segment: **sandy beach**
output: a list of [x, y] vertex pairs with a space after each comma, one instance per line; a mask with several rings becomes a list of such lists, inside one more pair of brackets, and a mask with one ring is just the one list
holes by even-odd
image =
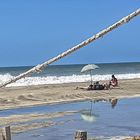
[[[45, 105], [50, 104], [66, 103], [73, 102], [89, 100], [103, 100], [127, 98], [140, 97], [140, 89], [139, 82], [140, 84], [140, 79], [132, 79], [130, 80], [119, 80], [119, 87], [114, 88], [107, 90], [95, 90], [89, 91], [81, 89], [77, 89], [77, 87], [84, 87], [88, 86], [89, 83], [71, 83], [67, 84], [47, 85], [43, 85], [24, 87], [14, 87], [4, 88], [0, 89], [0, 110], [3, 110], [17, 108], [33, 106]], [[29, 121], [32, 121], [38, 119], [42, 119], [55, 118], [73, 114], [74, 113], [78, 113], [74, 111], [70, 112], [58, 112], [51, 114], [41, 114], [13, 115], [5, 117], [0, 117], [0, 126], [10, 125], [13, 124], [17, 124], [17, 125], [12, 126], [12, 133], [17, 133], [39, 128], [44, 127], [48, 127], [54, 125], [58, 125], [54, 123], [56, 122], [49, 121], [45, 122], [28, 124]], [[106, 81], [101, 81], [101, 83], [108, 82]], [[24, 124], [20, 125], [19, 124], [20, 123], [26, 123]], [[59, 122], [62, 123], [64, 122]]]
[[[46, 85], [31, 86], [25, 87], [14, 87], [4, 88], [0, 89], [0, 110], [15, 108], [33, 106], [48, 104], [64, 103], [71, 102], [89, 100], [109, 99], [114, 98], [121, 99], [119, 98], [124, 98], [139, 97], [140, 95], [140, 89], [139, 82], [140, 84], [140, 79], [132, 79], [130, 80], [119, 80], [119, 87], [114, 88], [107, 90], [95, 90], [89, 91], [81, 89], [75, 89], [78, 87], [86, 87], [90, 84], [88, 83], [70, 83], [66, 84]], [[101, 81], [101, 83], [108, 82], [106, 81]]]

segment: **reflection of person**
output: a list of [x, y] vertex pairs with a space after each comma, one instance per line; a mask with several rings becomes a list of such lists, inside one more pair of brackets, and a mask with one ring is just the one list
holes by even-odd
[[117, 78], [113, 75], [112, 74], [112, 78], [109, 83], [109, 88], [111, 86], [116, 87], [114, 86], [118, 86], [118, 82]]
[[110, 101], [111, 103], [113, 109], [116, 105], [118, 100], [118, 99], [111, 99]]

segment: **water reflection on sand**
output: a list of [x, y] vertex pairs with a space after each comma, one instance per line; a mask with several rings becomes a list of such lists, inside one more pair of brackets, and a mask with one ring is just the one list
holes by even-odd
[[[91, 101], [64, 104], [36, 107], [31, 108], [28, 110], [28, 108], [25, 109], [23, 114], [21, 113], [21, 116], [28, 115], [30, 110], [33, 115], [35, 112], [39, 114], [47, 114], [42, 120], [39, 115], [34, 121], [29, 121], [21, 123], [17, 123], [17, 129], [20, 128], [21, 124], [26, 126], [27, 129], [29, 127], [24, 124], [29, 124], [35, 126], [42, 124], [39, 128], [35, 127], [31, 129], [36, 128], [35, 130], [25, 131], [24, 133], [14, 134], [13, 137], [14, 140], [23, 139], [38, 140], [53, 139], [53, 140], [57, 139], [57, 140], [61, 139], [61, 140], [65, 139], [69, 140], [73, 139], [75, 131], [80, 129], [87, 131], [89, 134], [89, 136], [102, 137], [102, 139], [109, 137], [135, 135], [139, 134], [140, 130], [140, 120], [139, 122], [140, 114], [139, 110], [140, 102], [140, 98], [126, 99], [122, 99], [118, 100], [119, 99], [114, 99], [89, 100]], [[23, 110], [18, 109], [19, 113]], [[48, 115], [53, 115], [49, 118], [48, 119]], [[51, 126], [47, 125], [48, 122], [48, 125], [50, 121]], [[14, 114], [14, 111], [10, 114], [9, 112], [10, 115]], [[16, 113], [18, 111], [16, 110], [15, 110]], [[24, 113], [27, 111], [28, 113]]]

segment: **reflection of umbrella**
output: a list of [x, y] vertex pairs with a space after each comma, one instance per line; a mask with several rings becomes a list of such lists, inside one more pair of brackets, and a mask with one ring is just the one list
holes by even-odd
[[93, 114], [92, 111], [92, 100], [91, 103], [91, 107], [89, 111], [87, 110], [88, 111], [83, 111], [81, 114], [82, 119], [88, 122], [95, 122], [96, 120], [97, 115]]
[[81, 72], [85, 72], [90, 71], [91, 81], [91, 85], [92, 83], [92, 76], [91, 71], [97, 68], [99, 68], [97, 65], [93, 64], [89, 64], [85, 66], [84, 66], [81, 71]]
[[83, 112], [81, 115], [81, 116], [83, 119], [84, 120], [88, 122], [92, 122], [96, 121], [96, 116], [95, 115], [90, 113], [91, 112]]

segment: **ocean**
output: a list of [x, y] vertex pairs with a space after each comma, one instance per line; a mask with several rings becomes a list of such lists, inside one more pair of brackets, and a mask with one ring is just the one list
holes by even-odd
[[[7, 86], [25, 86], [34, 85], [53, 84], [71, 83], [76, 82], [86, 82], [90, 81], [90, 74], [89, 72], [83, 73], [81, 73], [81, 69], [87, 64], [76, 64], [72, 65], [51, 65], [49, 66], [40, 73], [34, 73], [34, 74], [30, 76], [17, 81], [17, 82], [14, 83]], [[93, 81], [106, 80], [110, 80], [112, 74], [116, 74], [114, 75], [119, 79], [129, 79], [140, 78], [140, 62], [133, 62], [129, 63], [115, 63], [99, 64], [95, 64], [99, 66], [99, 69], [96, 69], [92, 71], [92, 77]], [[20, 74], [32, 68], [34, 66], [22, 66], [20, 67], [0, 67], [0, 84], [11, 79]]]

